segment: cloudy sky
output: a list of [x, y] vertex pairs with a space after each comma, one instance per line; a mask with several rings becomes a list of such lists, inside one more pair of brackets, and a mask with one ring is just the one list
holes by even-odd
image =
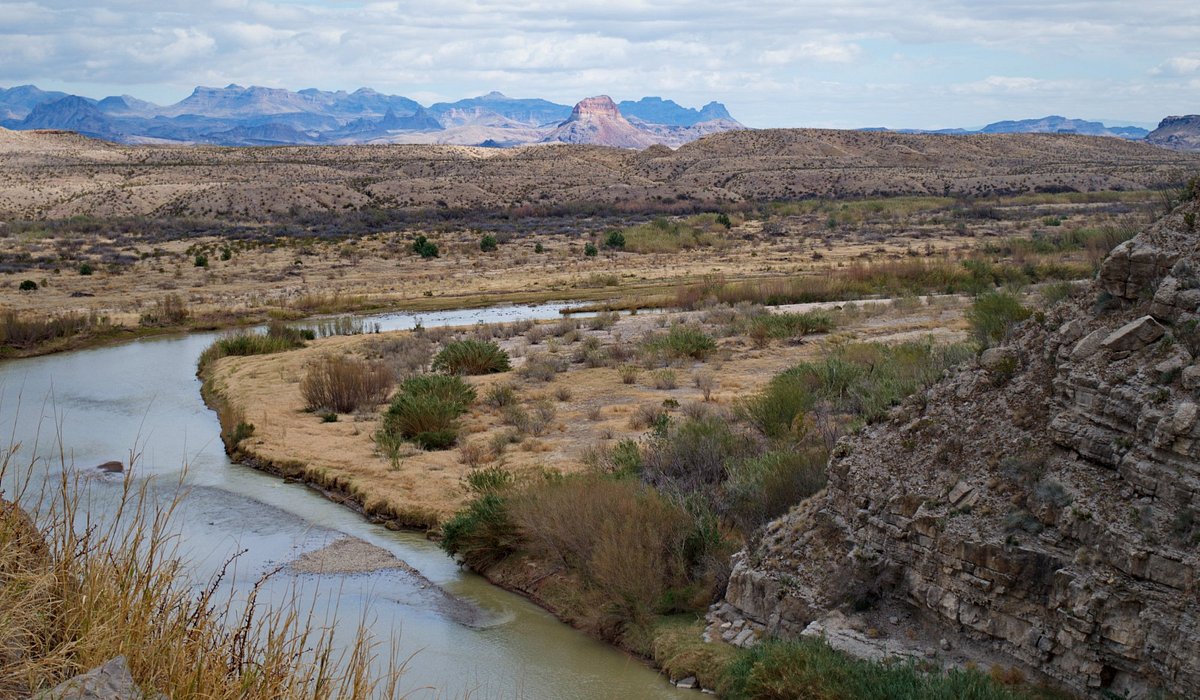
[[195, 85], [249, 84], [291, 88], [352, 89], [365, 86], [431, 103], [499, 90], [513, 97], [539, 96], [565, 103], [602, 92], [619, 100], [657, 94], [694, 107], [718, 99], [748, 126], [915, 127], [979, 126], [993, 120], [1058, 115], [1151, 124], [1167, 114], [1200, 113], [1200, 4], [1194, 0], [1086, 1], [1070, 0], [677, 0], [436, 0], [381, 2], [342, 0], [181, 0], [81, 2], [62, 0], [0, 1], [0, 87], [29, 83], [94, 97], [125, 93], [164, 104], [184, 98]]

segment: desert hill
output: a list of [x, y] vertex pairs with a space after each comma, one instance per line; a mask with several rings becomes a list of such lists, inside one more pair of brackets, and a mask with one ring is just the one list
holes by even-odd
[[963, 194], [1148, 188], [1176, 181], [1179, 172], [1200, 169], [1200, 155], [1175, 152], [1139, 143], [1098, 137], [1034, 134], [950, 136], [826, 130], [754, 130], [713, 134], [673, 151], [659, 145], [640, 151], [566, 144], [500, 149], [431, 145], [241, 148], [118, 145], [65, 133], [0, 131], [0, 216], [8, 218], [59, 218], [80, 215], [227, 217], [261, 219], [296, 211], [339, 212], [357, 209], [540, 209], [598, 204], [634, 210], [675, 205], [686, 206], [822, 196], [845, 197], [897, 194]]

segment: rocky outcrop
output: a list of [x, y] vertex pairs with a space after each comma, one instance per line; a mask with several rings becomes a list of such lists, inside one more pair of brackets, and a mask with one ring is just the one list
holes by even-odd
[[[1192, 270], [1200, 268], [1200, 247], [1191, 226], [1200, 204], [1192, 201], [1109, 255], [1094, 286], [1021, 325], [1007, 344], [898, 407], [891, 418], [839, 443], [829, 465], [829, 488], [768, 527], [759, 545], [739, 556], [725, 599], [714, 611], [712, 628], [741, 619], [747, 644], [760, 634], [794, 636], [818, 628], [835, 612], [851, 618], [891, 606], [940, 631], [944, 644], [928, 643], [933, 654], [962, 661], [986, 661], [986, 651], [1080, 692], [1142, 695], [1158, 690], [1184, 697], [1200, 695], [1200, 395], [1200, 284]], [[901, 626], [873, 629], [882, 644], [905, 634]]]

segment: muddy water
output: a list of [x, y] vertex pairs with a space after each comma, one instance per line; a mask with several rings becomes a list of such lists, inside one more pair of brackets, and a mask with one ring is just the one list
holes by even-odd
[[[149, 481], [151, 492], [166, 500], [184, 489], [177, 521], [181, 553], [197, 586], [209, 581], [237, 551], [227, 581], [242, 593], [264, 574], [302, 554], [351, 535], [386, 549], [418, 570], [427, 581], [397, 569], [350, 575], [276, 574], [266, 582], [259, 601], [278, 603], [293, 598], [307, 605], [315, 600], [318, 623], [333, 619], [343, 640], [363, 621], [378, 640], [395, 639], [400, 658], [411, 657], [400, 686], [414, 697], [533, 698], [667, 698], [687, 696], [644, 665], [561, 624], [539, 608], [460, 569], [435, 546], [418, 534], [388, 532], [299, 484], [291, 484], [230, 462], [224, 453], [215, 416], [201, 401], [194, 362], [215, 334], [194, 334], [151, 339], [110, 347], [0, 363], [0, 449], [15, 441], [26, 460], [37, 450], [49, 476], [65, 468], [86, 475], [87, 493], [92, 510], [111, 509], [121, 490], [121, 475], [104, 475], [93, 467], [107, 461], [136, 459], [129, 478]], [[558, 305], [378, 316], [367, 319], [386, 330], [412, 327], [418, 319], [426, 327], [558, 317]], [[467, 625], [462, 611], [446, 604], [446, 597], [429, 587], [429, 580], [479, 609]]]

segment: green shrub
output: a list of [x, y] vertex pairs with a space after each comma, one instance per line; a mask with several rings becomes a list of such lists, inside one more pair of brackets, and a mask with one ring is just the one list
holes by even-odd
[[598, 254], [598, 250], [595, 244], [587, 242], [584, 247], [584, 255], [587, 257], [594, 257]]
[[35, 281], [26, 279], [21, 282], [18, 287], [19, 291], [35, 291], [38, 289], [38, 285]]
[[89, 276], [93, 274], [94, 270], [93, 266], [89, 263], [85, 262], [79, 266], [78, 271], [80, 275], [85, 276]]
[[716, 348], [716, 344], [713, 338], [697, 328], [684, 325], [675, 325], [665, 335], [659, 335], [649, 338], [643, 345], [644, 349], [651, 353], [660, 354], [673, 359], [690, 358], [700, 360], [706, 359]]
[[780, 439], [795, 435], [801, 428], [801, 419], [815, 405], [815, 398], [809, 387], [796, 376], [784, 373], [775, 377], [764, 390], [742, 403], [741, 410], [745, 418], [767, 438]]
[[626, 242], [624, 234], [618, 230], [612, 230], [607, 235], [604, 242], [604, 246], [607, 248], [620, 250], [625, 248]]
[[542, 243], [539, 242], [534, 245], [534, 252], [538, 254], [544, 253], [545, 249]]
[[758, 456], [729, 464], [727, 481], [724, 486], [724, 512], [744, 533], [749, 534], [823, 488], [826, 482], [825, 466], [828, 459], [828, 451], [822, 448], [796, 448], [768, 452]]
[[727, 230], [731, 229], [732, 225], [732, 222], [729, 216], [726, 213], [722, 212], [717, 215], [715, 220], [717, 224], [721, 225]]
[[988, 292], [977, 297], [966, 314], [973, 336], [982, 348], [989, 347], [1005, 339], [1013, 326], [1029, 317], [1032, 312], [1021, 304], [1013, 294], [1006, 292]]
[[469, 567], [477, 571], [484, 571], [514, 552], [521, 542], [521, 535], [511, 519], [508, 505], [504, 497], [496, 493], [489, 492], [482, 494], [469, 503], [465, 509], [456, 514], [442, 526], [443, 538], [440, 545], [447, 553], [458, 558]]
[[207, 255], [201, 253], [197, 253], [194, 258], [194, 267], [204, 268], [208, 267], [209, 263]]
[[429, 240], [423, 235], [417, 235], [413, 241], [412, 248], [413, 252], [423, 258], [435, 258], [439, 257], [439, 250], [437, 245]]
[[457, 376], [427, 374], [410, 377], [403, 382], [384, 416], [382, 432], [389, 436], [398, 436], [410, 441], [427, 450], [447, 449], [456, 443], [458, 435], [457, 419], [467, 410], [476, 397], [475, 390]]
[[441, 371], [454, 374], [477, 375], [509, 371], [511, 368], [508, 354], [493, 341], [486, 341], [474, 339], [466, 339], [447, 343], [444, 347], [433, 359], [432, 368], [436, 371]]
[[498, 242], [495, 236], [490, 234], [486, 234], [481, 237], [479, 247], [482, 252], [495, 252], [498, 248]]

